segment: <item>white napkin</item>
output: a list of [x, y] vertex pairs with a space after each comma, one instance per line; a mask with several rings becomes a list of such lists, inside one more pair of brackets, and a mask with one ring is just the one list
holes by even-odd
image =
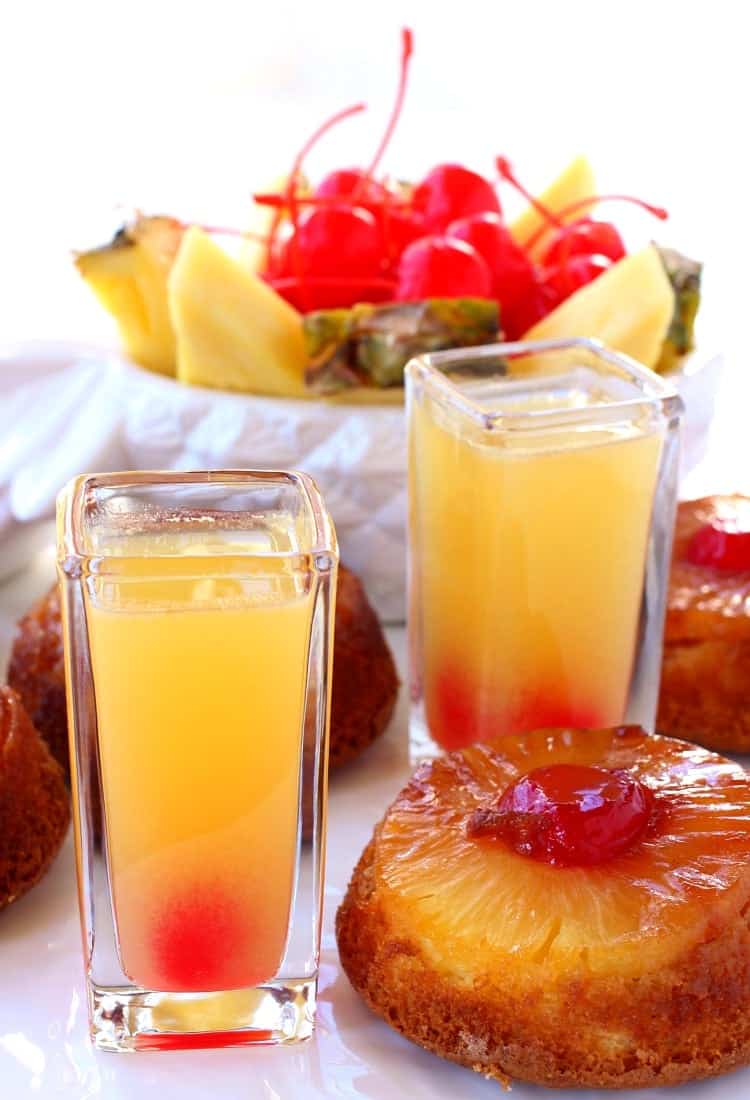
[[336, 523], [343, 561], [361, 575], [369, 595], [382, 617], [393, 622], [404, 618], [406, 455], [403, 407], [360, 407], [236, 395], [186, 386], [138, 368], [114, 354], [59, 346], [32, 345], [0, 355], [0, 559], [3, 539], [16, 525], [52, 516], [57, 491], [76, 473], [127, 469], [298, 468], [317, 480]]
[[[343, 560], [361, 576], [373, 604], [386, 621], [401, 621], [405, 615], [406, 440], [403, 407], [362, 407], [237, 395], [182, 385], [134, 366], [112, 352], [61, 344], [29, 344], [0, 352], [0, 564], [5, 538], [20, 524], [52, 516], [57, 491], [76, 473], [128, 469], [298, 468], [315, 477], [335, 521]], [[688, 408], [683, 431], [683, 473], [694, 467], [704, 452], [721, 366], [721, 357], [695, 359], [676, 380]]]

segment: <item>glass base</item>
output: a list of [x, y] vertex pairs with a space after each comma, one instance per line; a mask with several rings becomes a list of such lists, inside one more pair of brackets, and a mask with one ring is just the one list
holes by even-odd
[[412, 703], [410, 708], [409, 725], [409, 763], [413, 766], [432, 760], [441, 755], [446, 751], [433, 739], [426, 721], [422, 700]]
[[317, 978], [307, 978], [299, 980], [277, 980], [256, 988], [204, 993], [181, 994], [152, 992], [133, 987], [89, 985], [90, 1034], [94, 1046], [102, 1050], [128, 1052], [154, 1050], [172, 1050], [253, 1044], [289, 1044], [305, 1040], [312, 1035], [316, 1004]]

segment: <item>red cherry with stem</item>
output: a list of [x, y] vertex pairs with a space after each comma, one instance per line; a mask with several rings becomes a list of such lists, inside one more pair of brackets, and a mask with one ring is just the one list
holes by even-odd
[[512, 783], [492, 805], [478, 808], [469, 819], [466, 831], [471, 838], [487, 838], [503, 842], [519, 855], [560, 867], [590, 866], [604, 863], [628, 851], [642, 835], [650, 820], [654, 805], [653, 794], [626, 771], [571, 764], [555, 764], [535, 769]]
[[299, 219], [297, 229], [286, 244], [287, 260], [283, 269], [301, 278], [308, 275], [368, 277], [377, 275], [381, 270], [383, 261], [383, 248], [382, 233], [373, 214], [364, 208], [343, 205], [314, 208], [305, 212]]
[[500, 213], [501, 207], [493, 186], [482, 176], [458, 164], [444, 164], [434, 167], [415, 189], [413, 196], [413, 207], [422, 214], [425, 230], [432, 233], [444, 231], [450, 222], [470, 214], [490, 211]]
[[595, 255], [606, 256], [614, 263], [626, 255], [626, 250], [620, 233], [612, 223], [599, 221], [589, 218], [581, 218], [566, 225], [556, 233], [544, 254], [542, 261], [545, 266], [553, 265], [576, 255]]
[[491, 211], [467, 216], [450, 223], [446, 236], [464, 241], [472, 246], [483, 258], [489, 267], [492, 279], [492, 295], [498, 299], [501, 310], [501, 320], [507, 335], [514, 339], [517, 333], [508, 331], [506, 312], [512, 315], [514, 306], [522, 299], [534, 292], [537, 278], [533, 263], [516, 242], [499, 214]]
[[548, 296], [549, 309], [553, 309], [577, 290], [595, 280], [611, 266], [611, 260], [605, 256], [580, 254], [563, 261], [544, 271], [542, 282]]
[[352, 168], [335, 170], [327, 174], [315, 189], [314, 193], [316, 197], [340, 200], [356, 200], [357, 205], [368, 207], [372, 204], [377, 205], [383, 201], [383, 196], [386, 189], [383, 185], [372, 179], [362, 169]]
[[592, 195], [565, 206], [554, 216], [547, 212], [552, 221], [546, 225], [541, 226], [524, 244], [525, 250], [532, 250], [541, 238], [549, 232], [549, 225], [553, 224], [559, 228], [567, 223], [567, 219], [573, 214], [579, 211], [588, 211], [593, 205], [597, 205], [607, 202], [623, 202], [638, 206], [646, 212], [660, 220], [667, 220], [669, 216], [667, 211], [662, 207], [650, 203], [635, 196], [617, 193], [612, 194]]
[[707, 566], [726, 571], [750, 571], [750, 513], [735, 516], [717, 517], [697, 530], [688, 543], [686, 554], [689, 563], [699, 566]]
[[[289, 210], [289, 217], [294, 229], [293, 238], [296, 237], [298, 216], [297, 203], [297, 188], [302, 167], [306, 157], [310, 151], [328, 131], [354, 114], [358, 114], [365, 109], [364, 103], [354, 103], [353, 107], [347, 107], [326, 119], [302, 146], [295, 159], [289, 174], [289, 181], [284, 192], [284, 200], [278, 202], [271, 230], [268, 234], [268, 255], [273, 255], [276, 251], [276, 240], [285, 209]], [[301, 264], [293, 244], [293, 259], [295, 272], [299, 274]]]
[[396, 296], [397, 300], [410, 301], [439, 297], [491, 297], [492, 280], [488, 266], [474, 248], [464, 242], [436, 235], [422, 237], [404, 249], [398, 266]]

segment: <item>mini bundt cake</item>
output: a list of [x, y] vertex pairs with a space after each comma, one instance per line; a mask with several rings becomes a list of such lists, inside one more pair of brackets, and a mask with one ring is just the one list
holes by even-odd
[[[336, 767], [356, 757], [384, 731], [393, 713], [399, 684], [394, 662], [378, 619], [357, 576], [341, 565], [339, 569], [335, 624], [330, 743], [330, 764]], [[8, 671], [8, 681], [21, 698], [34, 723], [69, 778], [69, 766], [61, 617], [58, 589], [55, 585], [19, 622]]]
[[54, 757], [61, 765], [68, 779], [70, 766], [68, 746], [64, 663], [59, 593], [56, 585], [28, 611], [18, 624], [7, 673], [8, 684], [20, 697], [32, 723], [47, 743]]
[[62, 844], [70, 819], [69, 801], [63, 771], [32, 724], [18, 696], [8, 688], [0, 687], [0, 910], [28, 891], [45, 873]]
[[445, 755], [420, 767], [387, 811], [358, 863], [337, 916], [337, 937], [343, 969], [368, 1006], [402, 1034], [437, 1054], [504, 1082], [516, 1078], [547, 1086], [600, 1088], [664, 1086], [717, 1074], [750, 1062], [750, 780], [738, 765], [694, 745], [626, 727], [612, 730], [544, 730], [508, 736]]
[[376, 614], [369, 602], [359, 577], [341, 565], [338, 574], [334, 639], [330, 743], [330, 765], [334, 768], [356, 757], [384, 731], [390, 720], [397, 700], [399, 682], [393, 658]]
[[681, 502], [678, 508], [666, 621], [657, 730], [726, 751], [750, 752], [750, 497], [735, 494]]

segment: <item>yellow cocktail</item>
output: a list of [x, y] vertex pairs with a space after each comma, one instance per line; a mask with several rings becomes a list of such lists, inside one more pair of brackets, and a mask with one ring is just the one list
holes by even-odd
[[425, 367], [412, 369], [410, 415], [410, 494], [411, 596], [413, 693], [421, 707], [417, 719], [439, 748], [449, 749], [508, 733], [543, 727], [596, 727], [616, 725], [628, 717], [638, 665], [644, 589], [655, 498], [665, 455], [665, 422], [646, 408], [612, 413], [613, 397], [596, 375], [567, 366], [551, 376], [528, 361], [514, 378], [512, 358], [509, 375], [490, 387], [477, 382], [456, 386], [447, 379], [431, 380]]
[[124, 973], [144, 987], [173, 991], [227, 989], [255, 985], [278, 971], [287, 938], [296, 849], [301, 737], [312, 608], [312, 593], [296, 593], [289, 577], [255, 583], [224, 576], [232, 558], [195, 557], [188, 560], [195, 579], [174, 578], [174, 559], [149, 558], [148, 546], [141, 541], [135, 575], [102, 582], [87, 595], [87, 615], [96, 702], [108, 848], [120, 954]]
[[81, 905], [93, 1034], [97, 1045], [111, 1050], [282, 1041], [309, 1036], [314, 1013], [320, 928], [326, 760], [336, 542], [315, 486], [301, 474], [232, 473], [104, 475], [75, 481], [60, 501], [60, 565], [63, 587]]

